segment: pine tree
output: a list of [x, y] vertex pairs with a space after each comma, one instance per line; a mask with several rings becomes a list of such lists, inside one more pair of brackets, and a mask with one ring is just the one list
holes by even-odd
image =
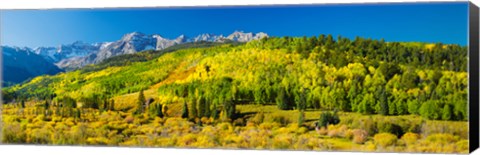
[[151, 104], [147, 107], [149, 115], [152, 117], [156, 117], [157, 115], [157, 106], [153, 104]]
[[278, 108], [282, 110], [290, 110], [291, 108], [288, 103], [288, 102], [286, 94], [285, 89], [281, 88], [279, 93], [278, 94], [276, 98], [276, 103]]
[[218, 115], [218, 111], [215, 103], [213, 106], [213, 107], [212, 111], [213, 109], [212, 114], [212, 118], [217, 119], [219, 114]]
[[227, 117], [233, 120], [236, 116], [236, 107], [235, 103], [231, 100], [228, 100], [227, 102], [229, 106], [228, 105], [227, 113]]
[[300, 112], [299, 115], [298, 121], [298, 125], [299, 127], [302, 126], [305, 120], [305, 114], [303, 110], [298, 111]]
[[155, 108], [157, 112], [157, 116], [163, 118], [164, 117], [162, 105], [158, 104], [155, 104]]
[[190, 113], [190, 117], [195, 118], [198, 116], [197, 110], [197, 106], [196, 102], [197, 103], [194, 97], [190, 97], [190, 108], [191, 112]]
[[25, 108], [25, 102], [26, 101], [22, 100], [20, 106], [21, 104], [21, 108]]
[[144, 112], [144, 105], [146, 101], [143, 90], [142, 89], [139, 93], [138, 99], [137, 102], [137, 107], [136, 114], [140, 114]]
[[204, 117], [210, 117], [211, 113], [210, 106], [210, 102], [209, 102], [205, 100], [204, 107], [205, 105], [205, 110]]
[[388, 115], [389, 111], [388, 101], [386, 92], [384, 87], [380, 87], [379, 91], [381, 91], [377, 94], [381, 95], [379, 97], [379, 102], [380, 108], [379, 113], [382, 115]]
[[114, 101], [112, 98], [109, 103], [109, 110], [113, 111], [114, 109]]
[[358, 104], [356, 99], [357, 97], [357, 83], [354, 81], [351, 85], [351, 87], [348, 92], [347, 97], [347, 98], [350, 103], [350, 111], [355, 111], [356, 109], [357, 104]]
[[48, 101], [46, 99], [44, 105], [45, 110], [49, 109], [50, 105]]
[[182, 113], [182, 118], [188, 118], [189, 116], [188, 110], [188, 106], [186, 102], [185, 101], [183, 106]]
[[78, 120], [82, 119], [81, 118], [81, 111], [79, 109], [75, 109], [75, 118]]
[[204, 116], [205, 112], [205, 102], [203, 96], [199, 96], [199, 98], [197, 99], [197, 103], [198, 109], [197, 107], [198, 111], [198, 117], [200, 118]]
[[452, 109], [449, 104], [445, 104], [445, 105], [442, 112], [442, 120], [452, 120]]
[[108, 99], [106, 98], [104, 99], [103, 108], [106, 112], [107, 111], [109, 110], [109, 104], [110, 104]]
[[167, 117], [167, 114], [168, 108], [167, 104], [162, 104], [164, 105], [160, 105], [163, 117]]

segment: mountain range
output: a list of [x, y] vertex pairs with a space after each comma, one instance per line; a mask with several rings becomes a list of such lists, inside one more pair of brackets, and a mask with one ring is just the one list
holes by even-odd
[[2, 73], [3, 76], [2, 81], [3, 86], [22, 82], [32, 77], [47, 74], [54, 74], [63, 71], [50, 62], [47, 61], [41, 56], [32, 52], [32, 50], [28, 48], [8, 47], [5, 46], [1, 48], [3, 60]]
[[55, 74], [59, 72], [72, 70], [80, 68], [90, 64], [97, 64], [108, 58], [115, 56], [134, 53], [146, 50], [161, 50], [173, 46], [186, 43], [197, 42], [217, 42], [221, 43], [230, 41], [237, 42], [247, 42], [253, 40], [260, 39], [268, 36], [268, 34], [261, 32], [257, 33], [236, 31], [231, 34], [226, 36], [207, 33], [196, 36], [191, 38], [184, 35], [181, 35], [173, 39], [166, 38], [158, 34], [153, 34], [149, 35], [139, 32], [126, 33], [120, 40], [111, 42], [91, 43], [87, 43], [79, 41], [69, 44], [64, 44], [57, 47], [37, 47], [37, 48], [1, 46], [4, 66], [3, 72], [4, 78], [2, 83], [18, 83], [32, 77], [45, 74]]

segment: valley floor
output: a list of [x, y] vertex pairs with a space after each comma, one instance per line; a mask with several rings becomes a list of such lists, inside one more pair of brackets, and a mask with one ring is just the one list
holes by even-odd
[[[62, 110], [53, 110], [53, 113], [46, 116], [39, 110], [27, 104], [26, 108], [19, 108], [8, 105], [3, 107], [3, 143], [70, 145], [132, 146], [191, 148], [219, 148], [238, 149], [299, 150], [334, 151], [422, 152], [451, 153], [468, 153], [468, 135], [467, 122], [441, 121], [429, 121], [413, 115], [401, 116], [360, 115], [362, 114], [339, 112], [341, 123], [316, 130], [313, 123], [318, 120], [321, 111], [305, 111], [305, 121], [300, 127], [297, 120], [299, 112], [295, 110], [282, 111], [271, 105], [238, 105], [239, 119], [233, 121], [209, 118], [195, 119], [183, 119], [173, 110], [164, 118], [150, 116], [146, 114], [140, 115], [133, 115], [129, 112], [115, 111], [100, 111], [92, 109], [83, 109], [80, 118], [62, 115]], [[387, 133], [394, 131], [397, 126], [401, 128], [401, 135]]]

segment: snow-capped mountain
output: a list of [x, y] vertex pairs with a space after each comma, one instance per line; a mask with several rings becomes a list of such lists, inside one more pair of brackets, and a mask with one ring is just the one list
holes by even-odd
[[173, 39], [166, 38], [158, 34], [147, 35], [140, 32], [134, 32], [126, 34], [119, 40], [111, 42], [95, 43], [91, 44], [79, 41], [70, 44], [66, 44], [55, 47], [38, 47], [34, 49], [27, 49], [30, 51], [43, 57], [47, 61], [53, 63], [60, 68], [69, 70], [72, 69], [80, 68], [86, 65], [99, 63], [108, 58], [119, 55], [130, 54], [146, 50], [161, 50], [173, 46], [190, 42], [199, 42], [203, 41], [208, 42], [224, 42], [229, 40], [236, 42], [246, 42], [258, 39], [269, 36], [265, 33], [261, 32], [255, 34], [250, 32], [245, 34], [243, 31], [236, 31], [226, 37], [223, 35], [217, 35], [209, 33], [201, 34], [195, 37], [191, 38], [184, 35], [181, 35]]
[[227, 35], [227, 39], [230, 40], [238, 42], [248, 42], [248, 41], [260, 39], [264, 37], [268, 37], [269, 36], [265, 33], [261, 32], [254, 34], [250, 32], [249, 33], [245, 33], [241, 31], [236, 31], [228, 36]]
[[102, 44], [90, 44], [79, 41], [77, 41], [71, 44], [61, 45], [58, 47], [38, 47], [34, 49], [34, 53], [38, 54], [44, 57], [47, 61], [52, 62], [57, 62], [66, 59], [74, 57], [81, 57], [86, 56], [92, 53], [96, 53], [100, 48]]
[[[267, 34], [262, 32], [254, 34], [252, 33], [245, 33], [241, 31], [236, 31], [225, 38], [223, 35], [207, 34], [201, 34], [193, 38], [189, 38], [185, 35], [181, 35], [174, 39], [169, 39], [157, 34], [147, 35], [140, 32], [134, 32], [126, 34], [118, 41], [92, 45], [92, 50], [88, 50], [90, 54], [84, 53], [80, 56], [66, 57], [54, 63], [61, 68], [70, 69], [79, 68], [89, 64], [97, 64], [108, 58], [119, 55], [130, 54], [146, 50], [161, 50], [176, 45], [191, 42], [198, 42], [202, 41], [211, 42], [224, 42], [227, 40], [238, 42], [247, 42], [269, 36]], [[58, 51], [58, 53], [63, 53], [63, 51]], [[99, 50], [95, 51], [96, 47]]]
[[192, 42], [198, 42], [202, 41], [211, 42], [221, 42], [225, 40], [226, 39], [223, 35], [219, 35], [211, 34], [205, 33], [207, 34], [203, 34], [196, 36], [198, 37], [193, 38]]
[[173, 40], [168, 39], [161, 36], [161, 35], [156, 34], [151, 36], [156, 39], [156, 43], [155, 48], [156, 50], [160, 50], [179, 44], [183, 44], [181, 43], [187, 42], [186, 36], [185, 35], [181, 35], [175, 39]]

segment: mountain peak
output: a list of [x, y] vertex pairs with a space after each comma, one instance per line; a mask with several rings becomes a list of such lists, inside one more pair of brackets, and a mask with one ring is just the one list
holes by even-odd
[[[246, 42], [263, 38], [268, 36], [266, 33], [262, 32], [255, 33], [236, 30], [231, 34], [225, 36], [221, 34], [204, 33], [192, 38], [182, 34], [175, 38], [166, 38], [159, 34], [146, 34], [136, 31], [124, 34], [120, 40], [109, 42], [91, 43], [86, 43], [82, 41], [76, 41], [71, 44], [62, 45], [57, 47], [41, 47], [34, 50], [35, 53], [40, 55], [50, 62], [57, 63], [57, 66], [64, 68], [77, 68], [82, 67], [85, 65], [97, 63], [114, 56], [133, 53], [148, 50], [161, 50], [173, 46], [190, 42], [199, 42], [203, 41], [208, 42], [216, 42], [221, 43], [230, 40], [236, 42]], [[62, 65], [59, 65], [60, 61]]]
[[144, 35], [144, 33], [137, 31], [133, 31], [133, 32], [125, 34], [125, 35], [129, 36], [128, 35], [132, 36], [137, 35]]
[[240, 30], [235, 30], [232, 34], [243, 34], [245, 32]]
[[177, 39], [179, 38], [183, 38], [181, 39], [186, 38], [187, 38], [186, 35], [183, 34], [179, 36], [178, 35]]
[[125, 34], [122, 38], [122, 40], [135, 40], [141, 38], [145, 38], [146, 36], [145, 34], [137, 31], [136, 31], [129, 33]]

